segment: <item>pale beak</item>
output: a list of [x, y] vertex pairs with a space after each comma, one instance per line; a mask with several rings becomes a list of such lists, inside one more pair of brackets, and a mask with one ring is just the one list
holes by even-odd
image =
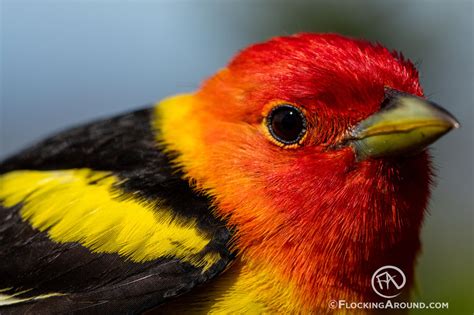
[[392, 156], [409, 155], [419, 152], [451, 130], [460, 126], [456, 118], [440, 106], [416, 96], [390, 89], [386, 89], [385, 98], [379, 111], [360, 122], [356, 127], [349, 132], [345, 140], [354, 148], [358, 161], [370, 158], [378, 158]]

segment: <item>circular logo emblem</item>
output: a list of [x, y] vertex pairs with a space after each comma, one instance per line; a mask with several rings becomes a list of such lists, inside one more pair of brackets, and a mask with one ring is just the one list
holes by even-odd
[[406, 278], [402, 270], [397, 267], [388, 265], [382, 267], [375, 271], [371, 279], [371, 284], [372, 288], [376, 294], [387, 299], [396, 297], [400, 294], [402, 290], [406, 283]]

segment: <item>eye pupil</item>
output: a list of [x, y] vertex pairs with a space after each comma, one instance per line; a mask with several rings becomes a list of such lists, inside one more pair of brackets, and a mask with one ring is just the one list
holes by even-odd
[[306, 120], [300, 109], [288, 104], [284, 104], [276, 107], [271, 111], [267, 119], [268, 128], [273, 137], [280, 142], [287, 144], [293, 144], [298, 142], [303, 137], [306, 130]]

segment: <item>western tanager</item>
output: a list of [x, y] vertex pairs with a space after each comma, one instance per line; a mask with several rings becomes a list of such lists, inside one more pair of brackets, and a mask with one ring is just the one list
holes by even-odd
[[414, 263], [420, 248], [420, 229], [429, 198], [432, 168], [426, 147], [458, 124], [452, 115], [424, 98], [417, 71], [410, 61], [380, 45], [332, 34], [300, 34], [268, 40], [244, 50], [193, 93], [171, 97], [147, 108], [73, 128], [52, 136], [3, 161], [0, 167], [0, 314], [85, 313], [140, 313], [151, 309], [163, 313], [216, 313], [229, 314], [252, 313], [334, 313], [370, 312], [365, 310], [331, 310], [327, 305], [332, 299], [363, 302], [384, 300], [371, 288], [371, 276], [380, 266], [395, 265], [406, 274], [405, 299], [414, 280]]

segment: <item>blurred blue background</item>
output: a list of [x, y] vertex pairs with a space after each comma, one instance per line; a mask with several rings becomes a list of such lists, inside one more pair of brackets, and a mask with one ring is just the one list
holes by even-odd
[[[0, 157], [4, 157], [44, 136], [74, 124], [132, 109], [156, 101], [168, 95], [195, 90], [201, 81], [225, 65], [236, 52], [251, 43], [274, 36], [301, 32], [336, 32], [381, 42], [390, 48], [400, 50], [418, 65], [426, 95], [449, 110], [461, 121], [462, 128], [451, 133], [435, 144], [432, 151], [438, 175], [438, 183], [434, 191], [429, 213], [423, 229], [423, 252], [419, 259], [416, 301], [450, 301], [449, 314], [472, 314], [473, 308], [473, 242], [473, 195], [473, 89], [474, 85], [473, 46], [473, 1], [275, 1], [41, 1], [3, 0], [1, 5], [1, 76]], [[426, 313], [443, 313], [438, 310]]]

